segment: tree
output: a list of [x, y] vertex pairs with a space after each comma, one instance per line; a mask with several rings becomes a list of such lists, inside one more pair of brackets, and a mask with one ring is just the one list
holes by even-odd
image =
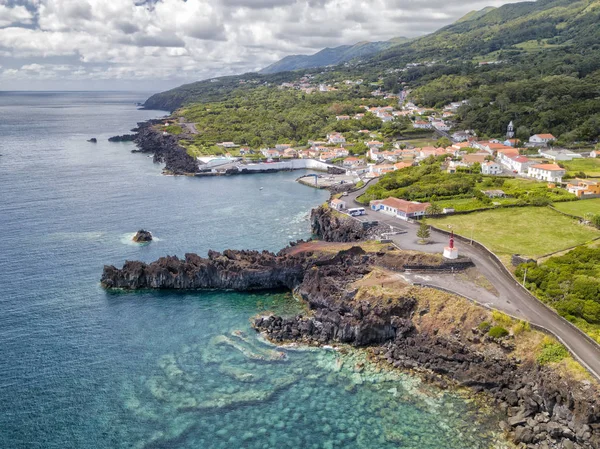
[[452, 141], [446, 137], [440, 137], [436, 142], [436, 147], [441, 148], [446, 148], [452, 145]]
[[429, 215], [439, 215], [442, 213], [442, 209], [441, 208], [437, 203], [433, 202], [432, 201], [430, 205], [426, 210], [426, 214]]
[[420, 224], [419, 228], [417, 232], [417, 237], [419, 237], [421, 243], [425, 243], [430, 237], [430, 230], [429, 226], [424, 219], [423, 219]]

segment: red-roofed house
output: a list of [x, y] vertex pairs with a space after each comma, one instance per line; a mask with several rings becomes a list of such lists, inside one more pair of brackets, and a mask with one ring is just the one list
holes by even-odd
[[528, 168], [527, 176], [533, 178], [550, 182], [557, 183], [562, 183], [562, 178], [567, 171], [556, 164], [539, 164], [537, 165], [533, 165]]
[[348, 157], [343, 160], [343, 166], [347, 167], [351, 167], [357, 165], [358, 165], [361, 163], [361, 159], [360, 159], [357, 157]]
[[506, 167], [512, 171], [522, 174], [526, 174], [529, 166], [534, 163], [525, 156], [506, 156], [500, 158], [500, 162]]
[[334, 199], [330, 201], [330, 204], [331, 208], [332, 208], [339, 211], [345, 209], [346, 207], [346, 202], [341, 199]]
[[412, 165], [412, 163], [404, 162], [399, 162], [393, 165], [396, 170], [399, 170], [413, 166]]
[[339, 144], [346, 143], [346, 139], [345, 138], [342, 134], [338, 133], [331, 133], [327, 135], [328, 143], [331, 144]]
[[426, 147], [420, 148], [419, 157], [422, 159], [432, 156], [436, 157], [442, 155], [446, 155], [448, 154], [444, 148]]
[[486, 157], [490, 157], [490, 155], [486, 153], [470, 153], [472, 154], [467, 154], [463, 156], [462, 157], [462, 161], [468, 165], [472, 165], [476, 163], [480, 163], [481, 164], [485, 162], [486, 158]]
[[510, 147], [506, 147], [497, 151], [497, 156], [500, 161], [503, 159], [509, 158], [513, 158], [519, 156], [519, 149]]
[[430, 203], [426, 203], [412, 202], [401, 199], [391, 197], [384, 200], [371, 201], [370, 205], [372, 210], [376, 211], [405, 220], [413, 218], [419, 218], [424, 216], [428, 207], [430, 206]]

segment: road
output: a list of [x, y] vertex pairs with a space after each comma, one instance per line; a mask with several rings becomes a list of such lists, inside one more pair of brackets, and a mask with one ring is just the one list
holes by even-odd
[[190, 134], [198, 134], [198, 132], [196, 128], [194, 123], [190, 123], [186, 122], [184, 117], [180, 117], [179, 120], [180, 125], [184, 126]]
[[[493, 308], [529, 322], [533, 325], [546, 329], [561, 341], [585, 368], [600, 381], [600, 346], [572, 324], [561, 317], [533, 296], [508, 273], [499, 266], [499, 262], [484, 250], [466, 243], [456, 242], [459, 254], [471, 258], [479, 272], [491, 283], [497, 294], [465, 281], [458, 275], [447, 274], [443, 275], [431, 275], [407, 274], [406, 278], [412, 282], [424, 284], [449, 290], [471, 299], [487, 307]], [[386, 236], [392, 240], [402, 249], [433, 253], [442, 253], [443, 249], [448, 243], [448, 236], [433, 230], [428, 244], [422, 245], [416, 235], [419, 225], [411, 223], [377, 212], [367, 210], [367, 215], [360, 217], [361, 221], [377, 221], [391, 226], [392, 230], [403, 233]], [[348, 204], [355, 202], [357, 197], [364, 193], [365, 188], [349, 193], [345, 199]]]

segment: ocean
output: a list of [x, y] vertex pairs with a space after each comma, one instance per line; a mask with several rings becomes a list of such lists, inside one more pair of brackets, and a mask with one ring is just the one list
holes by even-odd
[[[250, 328], [250, 317], [266, 310], [284, 314], [303, 310], [289, 293], [175, 292], [108, 293], [98, 285], [104, 264], [122, 265], [125, 260], [151, 261], [161, 256], [228, 249], [279, 250], [291, 240], [310, 237], [309, 210], [327, 199], [328, 193], [296, 184], [297, 172], [206, 179], [162, 176], [160, 167], [144, 154], [132, 154], [133, 143], [108, 143], [107, 137], [128, 132], [137, 122], [162, 116], [165, 112], [137, 110], [136, 105], [150, 93], [96, 92], [0, 92], [0, 449], [129, 448], [383, 448], [453, 449], [501, 447], [494, 413], [459, 394], [424, 385], [417, 377], [371, 368], [357, 369], [365, 356], [359, 351], [336, 352], [330, 349], [281, 349], [263, 342]], [[131, 235], [140, 228], [150, 230], [157, 239], [146, 247], [131, 243]], [[99, 143], [86, 142], [94, 136]]]

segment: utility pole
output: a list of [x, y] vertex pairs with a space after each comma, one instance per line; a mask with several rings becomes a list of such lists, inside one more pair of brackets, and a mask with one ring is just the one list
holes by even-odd
[[527, 272], [527, 268], [525, 268], [525, 270], [523, 280], [523, 287], [526, 288], [525, 284], [526, 282]]

